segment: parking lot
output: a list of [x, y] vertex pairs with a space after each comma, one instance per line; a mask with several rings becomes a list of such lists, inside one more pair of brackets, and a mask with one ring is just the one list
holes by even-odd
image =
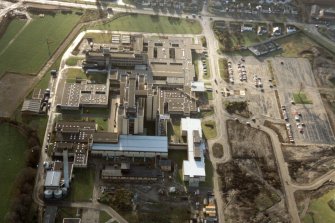
[[[229, 90], [240, 89], [245, 89], [248, 108], [254, 118], [263, 120], [267, 118], [284, 121], [281, 106], [285, 106], [287, 117], [286, 123], [289, 124], [292, 131], [293, 139], [296, 143], [319, 143], [330, 144], [335, 142], [332, 130], [329, 123], [328, 118], [321, 99], [309, 61], [303, 58], [283, 58], [277, 57], [274, 59], [269, 59], [262, 61], [254, 57], [247, 57], [243, 58], [235, 56], [228, 59], [231, 65], [234, 83], [229, 83], [227, 87]], [[305, 95], [310, 103], [302, 104], [294, 103], [293, 96], [295, 94], [300, 96], [299, 92], [303, 95]], [[241, 78], [241, 74], [246, 74], [246, 78]]]
[[[302, 143], [320, 143], [329, 144], [334, 143], [334, 137], [319, 93], [317, 87], [308, 59], [298, 58], [282, 58], [279, 60], [272, 60], [273, 71], [277, 79], [280, 104], [286, 106], [288, 121], [291, 125], [292, 130], [295, 142]], [[295, 104], [293, 98], [293, 94], [299, 94], [301, 91], [307, 97], [311, 104]]]

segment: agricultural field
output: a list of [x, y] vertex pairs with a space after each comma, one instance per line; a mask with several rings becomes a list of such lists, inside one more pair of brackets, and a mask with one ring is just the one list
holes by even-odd
[[15, 128], [6, 123], [2, 123], [0, 126], [0, 130], [1, 134], [0, 137], [0, 151], [2, 155], [0, 157], [0, 168], [4, 170], [0, 176], [1, 187], [0, 188], [0, 195], [2, 199], [0, 203], [0, 221], [2, 222], [6, 212], [7, 212], [10, 205], [12, 188], [18, 172], [24, 167], [25, 163], [25, 159], [24, 152], [26, 149], [27, 143], [27, 139]]
[[147, 15], [133, 14], [129, 15], [122, 16], [109, 22], [103, 24], [99, 24], [88, 27], [88, 29], [108, 30], [119, 31], [145, 32], [155, 33], [174, 34], [200, 34], [202, 29], [198, 21], [192, 20], [184, 19], [152, 15]]
[[16, 19], [12, 20], [7, 28], [6, 32], [0, 38], [0, 47], [1, 51], [0, 52], [0, 56], [3, 52], [3, 50], [15, 36], [22, 28], [25, 25], [26, 21], [26, 20], [25, 20]]
[[[8, 49], [0, 55], [0, 76], [6, 72], [30, 74], [36, 74], [56, 50], [68, 34], [79, 20], [80, 16], [74, 14], [55, 14], [54, 16], [46, 15], [44, 17], [32, 16], [33, 19], [23, 32], [19, 35]], [[9, 37], [12, 36], [13, 30], [17, 25], [14, 19], [14, 28], [10, 29], [8, 34], [5, 35], [6, 39], [0, 38], [0, 44], [5, 45]]]

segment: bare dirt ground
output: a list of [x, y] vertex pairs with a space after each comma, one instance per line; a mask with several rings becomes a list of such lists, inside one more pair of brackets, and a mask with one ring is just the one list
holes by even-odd
[[281, 123], [277, 123], [266, 120], [264, 122], [264, 126], [265, 126], [271, 129], [278, 135], [280, 142], [287, 143], [289, 143], [289, 140], [286, 127], [285, 124]]
[[18, 106], [18, 102], [21, 102], [29, 90], [34, 81], [34, 77], [28, 75], [24, 75], [11, 73], [7, 73], [1, 77], [0, 82], [0, 104], [3, 106], [0, 106], [0, 116], [4, 117], [8, 117], [12, 115], [17, 107]]
[[298, 183], [310, 183], [319, 177], [323, 175], [334, 168], [335, 154], [335, 146], [323, 146], [319, 145], [301, 146], [295, 146], [283, 146], [283, 154], [286, 161], [287, 161], [290, 174], [292, 180]]
[[288, 222], [287, 211], [283, 200], [283, 196], [281, 190], [281, 185], [272, 149], [271, 141], [268, 135], [260, 130], [253, 128], [232, 120], [228, 120], [227, 125], [229, 141], [231, 147], [232, 161], [217, 166], [217, 171], [220, 176], [223, 201], [227, 204], [224, 211], [227, 222], [261, 222], [265, 221], [282, 222]]

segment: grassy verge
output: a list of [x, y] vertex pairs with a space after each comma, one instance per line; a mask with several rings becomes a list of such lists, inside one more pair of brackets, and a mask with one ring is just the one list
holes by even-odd
[[184, 184], [183, 180], [182, 179], [182, 166], [183, 160], [187, 160], [187, 151], [185, 150], [169, 150], [168, 154], [168, 158], [172, 160], [176, 165], [177, 163], [177, 169], [178, 167], [177, 173], [178, 173], [176, 177], [177, 177], [177, 181], [182, 184]]
[[74, 174], [74, 178], [71, 183], [70, 200], [73, 201], [89, 201], [92, 197], [93, 191], [93, 187], [95, 175], [95, 173], [94, 169], [90, 168], [86, 169], [75, 169], [73, 173]]
[[312, 104], [312, 101], [308, 99], [305, 93], [301, 92], [299, 93], [293, 93], [293, 98], [295, 103], [298, 104]]
[[321, 223], [332, 222], [335, 218], [335, 212], [329, 207], [328, 202], [335, 198], [335, 189], [333, 189], [326, 193], [322, 196], [318, 198], [311, 201], [307, 212], [303, 220], [304, 223]]
[[18, 172], [24, 167], [25, 163], [25, 152], [27, 144], [27, 139], [15, 128], [6, 123], [2, 123], [4, 124], [0, 124], [0, 150], [1, 154], [0, 159], [0, 166], [3, 171], [0, 175], [0, 180], [1, 184], [0, 191], [0, 195], [2, 199], [0, 203], [0, 221], [2, 222], [5, 215], [9, 208], [11, 201], [11, 194], [16, 177]]
[[121, 31], [144, 32], [156, 33], [175, 34], [197, 34], [201, 33], [201, 26], [198, 21], [178, 18], [168, 17], [163, 16], [151, 15], [132, 14], [130, 15], [122, 16], [109, 22], [97, 24], [89, 27], [87, 29], [111, 30], [116, 31]]
[[220, 58], [218, 62], [219, 64], [220, 77], [226, 82], [229, 82], [228, 65], [228, 63], [227, 59], [223, 58]]
[[213, 166], [210, 160], [208, 159], [210, 158], [205, 158], [205, 171], [206, 173], [205, 182], [201, 183], [201, 185], [211, 188], [213, 188]]
[[104, 211], [100, 211], [99, 217], [99, 221], [100, 223], [104, 223], [111, 219], [112, 218], [109, 214]]
[[78, 65], [78, 62], [83, 59], [79, 57], [69, 57], [66, 61], [66, 65], [70, 66], [74, 66]]
[[211, 120], [207, 120], [209, 121], [203, 121], [202, 124], [202, 128], [204, 135], [205, 138], [207, 139], [211, 139], [216, 137], [217, 135], [216, 126], [216, 122]]
[[80, 16], [74, 14], [55, 14], [54, 16], [46, 15], [41, 18], [37, 16], [31, 16], [34, 18], [27, 27], [18, 37], [8, 49], [0, 56], [0, 61], [6, 61], [4, 62], [0, 62], [0, 75], [7, 71], [21, 73], [29, 73], [36, 74], [56, 50], [64, 39], [79, 20]]

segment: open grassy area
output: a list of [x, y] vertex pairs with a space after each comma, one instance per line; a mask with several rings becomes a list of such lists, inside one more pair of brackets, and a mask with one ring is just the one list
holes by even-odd
[[74, 14], [57, 14], [53, 16], [47, 15], [41, 18], [37, 16], [33, 16], [33, 20], [6, 51], [0, 56], [0, 75], [7, 71], [21, 73], [29, 73], [36, 74], [59, 46], [64, 39], [79, 20], [80, 16]]
[[20, 170], [25, 165], [24, 152], [26, 149], [27, 143], [27, 139], [15, 128], [6, 123], [2, 123], [4, 124], [0, 124], [0, 150], [1, 154], [0, 159], [0, 167], [3, 171], [0, 175], [0, 183], [1, 181], [0, 192], [1, 199], [0, 206], [0, 222], [2, 222], [5, 215], [9, 208], [11, 200], [11, 194], [17, 174]]
[[109, 214], [104, 211], [100, 211], [99, 217], [99, 221], [100, 223], [104, 223], [108, 221], [108, 220], [112, 218]]
[[70, 200], [73, 201], [89, 201], [92, 197], [93, 191], [93, 187], [95, 175], [95, 173], [94, 169], [90, 168], [84, 169], [78, 169], [78, 168], [74, 170], [73, 175], [74, 173], [74, 178], [71, 183]]
[[293, 93], [293, 98], [295, 103], [298, 104], [312, 104], [312, 101], [308, 99], [308, 98], [305, 93], [301, 92], [299, 93]]
[[82, 58], [78, 57], [72, 57], [74, 56], [70, 57], [66, 60], [66, 65], [70, 66], [74, 66], [78, 65], [78, 61], [82, 60]]
[[311, 201], [307, 212], [303, 220], [304, 223], [325, 223], [334, 222], [335, 216], [335, 211], [334, 211], [329, 207], [328, 202], [335, 198], [335, 189], [333, 189], [328, 192], [322, 196], [318, 198]]
[[215, 121], [209, 120], [207, 121], [202, 121], [202, 128], [204, 135], [205, 138], [207, 139], [211, 139], [216, 137], [217, 135], [216, 129], [216, 125]]
[[241, 32], [235, 33], [231, 33], [231, 37], [233, 44], [234, 48], [237, 48], [243, 46], [247, 47], [266, 40], [268, 39], [267, 35], [257, 35], [257, 33], [253, 31], [254, 32], [247, 32], [239, 33]]
[[66, 75], [67, 80], [68, 78], [67, 82], [71, 82], [75, 80], [76, 78], [81, 79], [87, 79], [87, 77], [83, 70], [81, 69], [73, 68], [69, 68], [68, 70], [67, 68]]
[[182, 166], [183, 160], [187, 160], [187, 151], [185, 150], [169, 150], [168, 154], [168, 158], [172, 160], [176, 165], [177, 163], [178, 172], [177, 179], [181, 184], [185, 184], [184, 183], [182, 179]]
[[11, 21], [2, 37], [0, 39], [0, 52], [3, 50], [14, 37], [21, 29], [24, 25], [26, 22], [26, 20], [15, 19]]
[[[280, 44], [282, 48], [282, 51], [280, 52], [280, 56], [289, 57], [300, 57], [302, 52], [309, 49], [314, 46], [319, 46], [315, 42], [308, 37], [302, 33], [299, 33], [286, 37], [275, 41]], [[276, 55], [279, 53], [275, 53]]]
[[98, 24], [88, 27], [90, 29], [98, 29], [118, 31], [146, 32], [154, 33], [175, 34], [197, 34], [201, 33], [201, 26], [198, 21], [192, 20], [188, 20], [179, 18], [167, 17], [163, 16], [149, 15], [133, 14], [131, 15], [122, 16], [109, 22], [102, 24], [103, 23]]
[[96, 73], [85, 74], [83, 70], [82, 69], [74, 68], [69, 68], [68, 70], [67, 68], [66, 74], [67, 82], [75, 82], [76, 78], [85, 80], [87, 79], [98, 84], [105, 84], [107, 80], [107, 74], [98, 72]]

